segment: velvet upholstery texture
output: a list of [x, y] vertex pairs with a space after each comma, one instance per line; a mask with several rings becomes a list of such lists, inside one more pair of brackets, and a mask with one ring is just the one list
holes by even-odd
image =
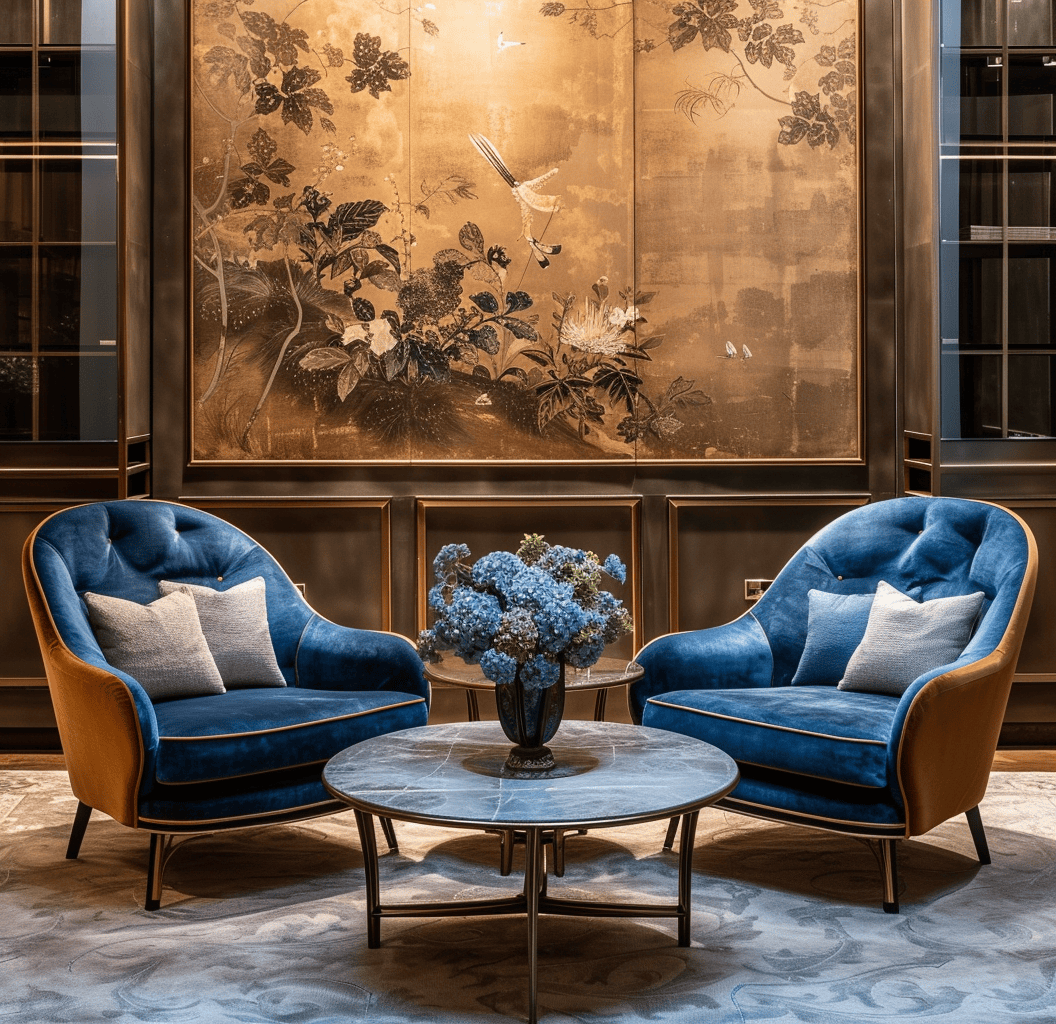
[[[996, 505], [957, 498], [906, 497], [876, 503], [848, 512], [817, 533], [795, 554], [751, 610], [724, 626], [663, 636], [647, 644], [635, 657], [646, 672], [629, 690], [633, 720], [705, 739], [731, 754], [741, 767], [741, 783], [719, 805], [751, 814], [861, 835], [905, 837], [921, 834], [950, 817], [975, 810], [983, 795], [1032, 599], [1037, 569], [1036, 545], [1028, 528], [1016, 515]], [[947, 664], [931, 665], [910, 682], [901, 696], [840, 690], [835, 685], [853, 648], [849, 637], [866, 626], [871, 599], [881, 579], [918, 602], [982, 592], [980, 615], [966, 647]], [[855, 621], [844, 624], [844, 637], [826, 647], [807, 637], [810, 621], [840, 608]]]
[[808, 592], [808, 623], [803, 652], [791, 685], [837, 684], [842, 678], [847, 665], [865, 635], [874, 594], [836, 594], [813, 589]]
[[[322, 619], [307, 603], [276, 561], [254, 540], [214, 515], [175, 503], [147, 500], [121, 500], [71, 507], [48, 518], [29, 536], [23, 551], [23, 576], [44, 660], [72, 786], [79, 800], [127, 825], [157, 831], [200, 831], [330, 812], [341, 807], [321, 785], [321, 768], [329, 756], [365, 738], [427, 723], [430, 690], [412, 642], [394, 634], [344, 627]], [[279, 671], [286, 684], [154, 703], [136, 679], [107, 662], [90, 624], [83, 594], [89, 592], [149, 604], [157, 599], [161, 580], [224, 591], [259, 577], [264, 580], [267, 626]]]

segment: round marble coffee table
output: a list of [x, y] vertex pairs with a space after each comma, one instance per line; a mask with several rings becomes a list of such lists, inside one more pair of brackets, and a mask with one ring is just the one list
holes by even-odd
[[[605, 718], [606, 702], [609, 689], [636, 681], [644, 674], [644, 669], [633, 661], [610, 657], [602, 657], [594, 665], [584, 669], [566, 668], [565, 683], [566, 693], [587, 690], [596, 690], [594, 720], [601, 721]], [[477, 693], [484, 690], [494, 693], [495, 683], [486, 678], [478, 665], [471, 665], [455, 655], [445, 654], [441, 661], [424, 664], [425, 675], [432, 683], [463, 688], [466, 692], [469, 721], [480, 721]]]
[[[550, 744], [558, 767], [529, 779], [511, 777], [503, 767], [510, 743], [496, 722], [474, 722], [413, 728], [365, 740], [333, 756], [322, 773], [327, 790], [354, 808], [364, 856], [368, 948], [380, 946], [380, 924], [383, 917], [433, 917], [526, 914], [528, 935], [528, 1024], [537, 1021], [537, 947], [539, 914], [609, 917], [676, 917], [679, 946], [690, 945], [692, 854], [695, 829], [700, 809], [729, 793], [739, 781], [736, 763], [718, 748], [699, 740], [666, 731], [619, 723], [565, 721]], [[374, 815], [423, 824], [483, 830], [517, 830], [526, 836], [524, 888], [517, 894], [490, 899], [441, 902], [383, 903], [381, 902]], [[681, 819], [677, 902], [672, 904], [616, 903], [549, 896], [543, 836], [556, 830], [606, 828], [674, 817]]]

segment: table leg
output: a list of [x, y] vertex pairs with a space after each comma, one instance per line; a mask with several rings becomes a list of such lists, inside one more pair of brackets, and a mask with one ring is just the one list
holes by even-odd
[[598, 689], [596, 693], [594, 720], [598, 722], [605, 720], [605, 716], [607, 697], [607, 689]]
[[379, 876], [377, 846], [373, 818], [369, 813], [355, 809], [355, 815], [361, 842], [361, 847], [364, 861], [365, 887], [367, 910], [367, 940], [368, 948], [378, 948], [380, 944], [380, 917], [378, 913], [380, 901]]
[[536, 828], [528, 828], [526, 832], [525, 887], [525, 897], [527, 905], [529, 986], [528, 1024], [537, 1024], [537, 992], [538, 970], [537, 960], [539, 904], [541, 883], [540, 874], [542, 856], [541, 832]]
[[480, 720], [479, 708], [476, 691], [470, 689], [466, 689], [468, 721], [474, 722]]
[[679, 947], [688, 947], [690, 943], [692, 864], [692, 858], [696, 827], [699, 815], [699, 810], [683, 815], [679, 848], [678, 943]]

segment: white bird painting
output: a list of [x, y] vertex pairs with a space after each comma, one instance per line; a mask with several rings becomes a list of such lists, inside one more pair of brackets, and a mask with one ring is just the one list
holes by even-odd
[[746, 344], [742, 344], [742, 358], [746, 360], [752, 358], [752, 354], [750, 350]]
[[512, 194], [520, 209], [522, 226], [522, 233], [541, 268], [549, 266], [549, 257], [560, 253], [562, 246], [544, 244], [534, 237], [532, 230], [533, 211], [547, 213], [552, 217], [560, 208], [560, 197], [540, 193], [537, 188], [559, 172], [554, 168], [535, 178], [522, 183], [515, 178], [492, 143], [482, 135], [470, 132], [469, 138], [474, 146], [510, 187]]
[[725, 358], [736, 358], [737, 354], [736, 350], [732, 342], [728, 341], [725, 344]]
[[497, 40], [497, 48], [500, 53], [509, 48], [523, 46], [525, 46], [524, 42], [509, 41], [504, 38], [504, 33], [500, 30]]

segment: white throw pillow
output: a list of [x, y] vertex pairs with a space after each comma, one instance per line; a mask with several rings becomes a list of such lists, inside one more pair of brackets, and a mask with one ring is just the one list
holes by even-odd
[[879, 581], [863, 639], [852, 655], [838, 687], [842, 690], [875, 692], [899, 696], [924, 672], [954, 662], [967, 645], [985, 596], [982, 592], [918, 602], [884, 581]]
[[286, 683], [277, 662], [271, 638], [267, 615], [265, 580], [257, 577], [223, 591], [204, 586], [172, 581], [161, 581], [158, 588], [162, 594], [183, 593], [193, 598], [206, 642], [226, 688], [283, 687]]
[[171, 594], [146, 605], [112, 596], [85, 593], [84, 598], [92, 627], [105, 658], [112, 666], [126, 672], [138, 681], [153, 701], [225, 693], [225, 687], [204, 636], [193, 600], [187, 594]]

